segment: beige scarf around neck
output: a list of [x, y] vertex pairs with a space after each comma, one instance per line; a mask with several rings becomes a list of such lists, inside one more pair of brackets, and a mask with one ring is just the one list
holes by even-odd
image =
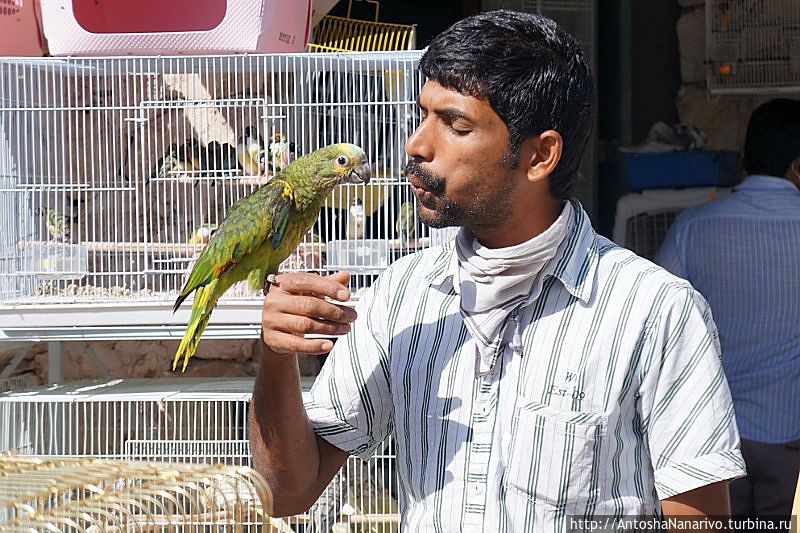
[[[493, 249], [482, 246], [467, 228], [461, 228], [455, 240], [455, 265], [453, 282], [456, 293], [460, 295], [460, 304], [465, 323], [476, 343], [476, 373], [481, 376], [491, 371], [503, 342], [508, 340], [508, 318], [525, 301], [542, 270], [553, 259], [573, 220], [574, 208], [570, 202], [565, 202], [561, 214], [548, 229], [528, 241], [510, 247]], [[513, 343], [520, 344], [519, 331], [514, 331]], [[516, 350], [522, 346], [513, 346]]]

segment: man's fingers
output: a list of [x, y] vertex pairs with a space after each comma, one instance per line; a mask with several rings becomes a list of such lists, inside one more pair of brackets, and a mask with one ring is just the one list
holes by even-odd
[[337, 305], [312, 296], [294, 296], [290, 297], [276, 297], [264, 306], [262, 318], [267, 319], [269, 314], [277, 314], [294, 315], [343, 324], [353, 322], [357, 317], [356, 311], [349, 307], [342, 305]]
[[332, 275], [323, 277], [315, 274], [307, 273], [302, 273], [280, 274], [275, 276], [275, 281], [280, 290], [293, 294], [313, 295], [324, 296], [341, 301], [348, 301], [350, 297], [350, 292], [346, 285], [349, 280], [349, 274], [345, 272], [338, 272]]
[[307, 339], [279, 331], [265, 329], [263, 333], [263, 342], [274, 352], [282, 354], [317, 355], [322, 355], [328, 353], [333, 347], [332, 341], [325, 339]]
[[273, 314], [264, 317], [264, 324], [268, 329], [280, 331], [291, 334], [296, 335], [321, 334], [326, 335], [344, 335], [350, 331], [350, 325], [347, 323], [339, 323], [302, 316], [286, 314]]
[[[293, 353], [313, 355], [328, 353], [333, 348], [333, 342], [325, 339], [306, 339], [304, 335], [342, 335], [350, 331], [350, 323], [356, 319], [356, 311], [345, 305], [338, 305], [334, 301], [347, 301], [351, 297], [346, 285], [349, 281], [349, 274], [345, 272], [339, 272], [325, 277], [308, 273], [276, 274], [272, 287], [265, 297], [262, 309], [262, 340], [268, 348], [277, 353]], [[333, 302], [323, 299], [329, 297]]]

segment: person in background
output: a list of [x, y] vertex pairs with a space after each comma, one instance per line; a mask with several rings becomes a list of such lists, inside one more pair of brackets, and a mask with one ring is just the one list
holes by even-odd
[[800, 467], [800, 272], [800, 100], [776, 99], [762, 105], [752, 113], [746, 135], [743, 163], [747, 178], [729, 194], [681, 213], [670, 229], [656, 257], [656, 262], [676, 275], [689, 281], [708, 301], [719, 329], [723, 367], [730, 386], [748, 475], [730, 484], [732, 511], [734, 516], [789, 518]]
[[[394, 261], [358, 302], [355, 311], [340, 304], [349, 299], [347, 272], [322, 277], [299, 273], [277, 275], [262, 305], [263, 353], [251, 403], [249, 432], [254, 465], [273, 486], [275, 515], [305, 512], [351, 454], [367, 460], [389, 435], [394, 435], [403, 532], [555, 532], [591, 529], [582, 518], [719, 516], [729, 513], [727, 481], [745, 474], [730, 396], [721, 368], [715, 328], [705, 301], [688, 283], [596, 234], [572, 191], [593, 118], [594, 92], [588, 62], [574, 40], [546, 16], [497, 10], [461, 20], [433, 40], [419, 63], [426, 81], [418, 97], [421, 122], [406, 143], [407, 176], [422, 222], [432, 227], [461, 227], [455, 239]], [[297, 353], [322, 355], [333, 349], [305, 402], [299, 387]], [[344, 334], [335, 345], [317, 335]]]

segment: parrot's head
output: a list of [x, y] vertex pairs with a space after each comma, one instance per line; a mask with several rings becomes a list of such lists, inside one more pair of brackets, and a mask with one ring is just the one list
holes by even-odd
[[[372, 170], [365, 153], [360, 147], [347, 143], [342, 143], [324, 147], [309, 155], [315, 155], [315, 163], [317, 167], [315, 174], [320, 185], [324, 187], [337, 185], [341, 183], [364, 184], [368, 183], [371, 178]], [[298, 163], [301, 159], [297, 159], [294, 164]]]

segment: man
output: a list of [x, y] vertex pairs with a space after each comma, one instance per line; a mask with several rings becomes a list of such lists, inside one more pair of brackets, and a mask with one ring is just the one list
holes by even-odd
[[[410, 160], [406, 171], [423, 222], [433, 227], [463, 226], [455, 241], [396, 261], [357, 304], [358, 314], [323, 299], [348, 300], [347, 276], [278, 275], [263, 304], [264, 354], [254, 390], [250, 431], [254, 463], [274, 488], [276, 514], [294, 514], [306, 510], [350, 454], [367, 459], [388, 434], [394, 433], [400, 482], [402, 524], [405, 531], [555, 531], [582, 526], [569, 517], [638, 515], [653, 516], [662, 508], [672, 515], [728, 513], [727, 479], [741, 476], [743, 469], [727, 386], [719, 364], [715, 330], [705, 302], [688, 284], [595, 234], [579, 202], [568, 200], [592, 121], [593, 89], [587, 61], [573, 40], [545, 17], [513, 12], [490, 12], [463, 19], [434, 39], [419, 66], [427, 81], [418, 98], [422, 121], [404, 146]], [[301, 337], [307, 333], [342, 334], [303, 407], [295, 353], [324, 354], [333, 343]]]
[[733, 515], [789, 517], [800, 468], [800, 325], [797, 311], [800, 300], [800, 277], [797, 272], [800, 259], [800, 101], [777, 99], [764, 104], [753, 112], [747, 129], [743, 165], [748, 176], [732, 193], [681, 214], [671, 228], [656, 261], [675, 274], [689, 281], [708, 300], [719, 328], [723, 365], [731, 390], [748, 476], [730, 484]]

